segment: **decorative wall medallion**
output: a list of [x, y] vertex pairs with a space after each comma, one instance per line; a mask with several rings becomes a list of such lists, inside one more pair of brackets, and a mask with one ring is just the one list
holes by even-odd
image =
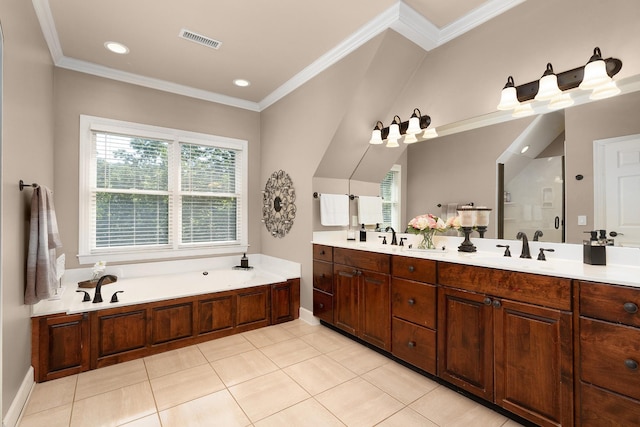
[[296, 212], [295, 199], [295, 192], [291, 178], [286, 172], [281, 170], [271, 174], [270, 178], [267, 180], [263, 194], [262, 221], [272, 236], [280, 238], [284, 237], [290, 230], [294, 221]]

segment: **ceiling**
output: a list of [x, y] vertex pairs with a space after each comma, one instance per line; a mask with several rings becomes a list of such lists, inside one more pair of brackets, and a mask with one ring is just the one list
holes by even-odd
[[[428, 52], [526, 0], [325, 0], [321, 1], [295, 0], [260, 1], [256, 0], [63, 0], [32, 0], [55, 66], [256, 111], [266, 108], [383, 31], [392, 28]], [[222, 42], [217, 50], [177, 37], [182, 29]], [[114, 54], [103, 47], [108, 40], [125, 44], [131, 51], [125, 55]], [[234, 85], [233, 79], [248, 79], [251, 84], [243, 89]]]

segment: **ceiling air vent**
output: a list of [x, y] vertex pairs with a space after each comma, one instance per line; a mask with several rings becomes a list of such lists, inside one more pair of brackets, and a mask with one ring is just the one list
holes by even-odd
[[214, 49], [218, 49], [222, 43], [222, 42], [216, 40], [196, 33], [186, 29], [181, 29], [179, 36], [180, 37], [191, 41]]

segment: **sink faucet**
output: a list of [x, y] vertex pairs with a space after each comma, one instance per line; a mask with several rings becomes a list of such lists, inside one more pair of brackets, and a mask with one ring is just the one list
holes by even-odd
[[391, 245], [398, 245], [396, 233], [394, 229], [390, 226], [388, 226], [387, 228], [386, 226], [385, 232], [389, 232], [390, 230], [392, 233], [392, 238]]
[[518, 240], [522, 240], [523, 243], [520, 258], [531, 258], [530, 252], [527, 235], [523, 232], [518, 232], [516, 236]]
[[101, 293], [101, 288], [104, 281], [104, 280], [109, 279], [111, 284], [111, 282], [113, 282], [117, 281], [117, 277], [113, 275], [105, 275], [101, 277], [100, 277], [97, 283], [95, 290], [94, 298], [92, 302], [94, 303], [98, 303], [103, 302], [102, 296]]
[[540, 230], [536, 230], [534, 234], [533, 241], [539, 241], [539, 237], [541, 237], [543, 236], [543, 232]]

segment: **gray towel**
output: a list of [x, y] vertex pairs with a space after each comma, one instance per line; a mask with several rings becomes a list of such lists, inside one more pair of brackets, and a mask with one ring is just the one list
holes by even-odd
[[57, 285], [56, 268], [56, 249], [63, 246], [59, 236], [52, 193], [48, 188], [40, 186], [34, 189], [31, 202], [30, 230], [25, 295], [25, 304], [34, 304], [41, 300], [50, 298], [54, 293]]

